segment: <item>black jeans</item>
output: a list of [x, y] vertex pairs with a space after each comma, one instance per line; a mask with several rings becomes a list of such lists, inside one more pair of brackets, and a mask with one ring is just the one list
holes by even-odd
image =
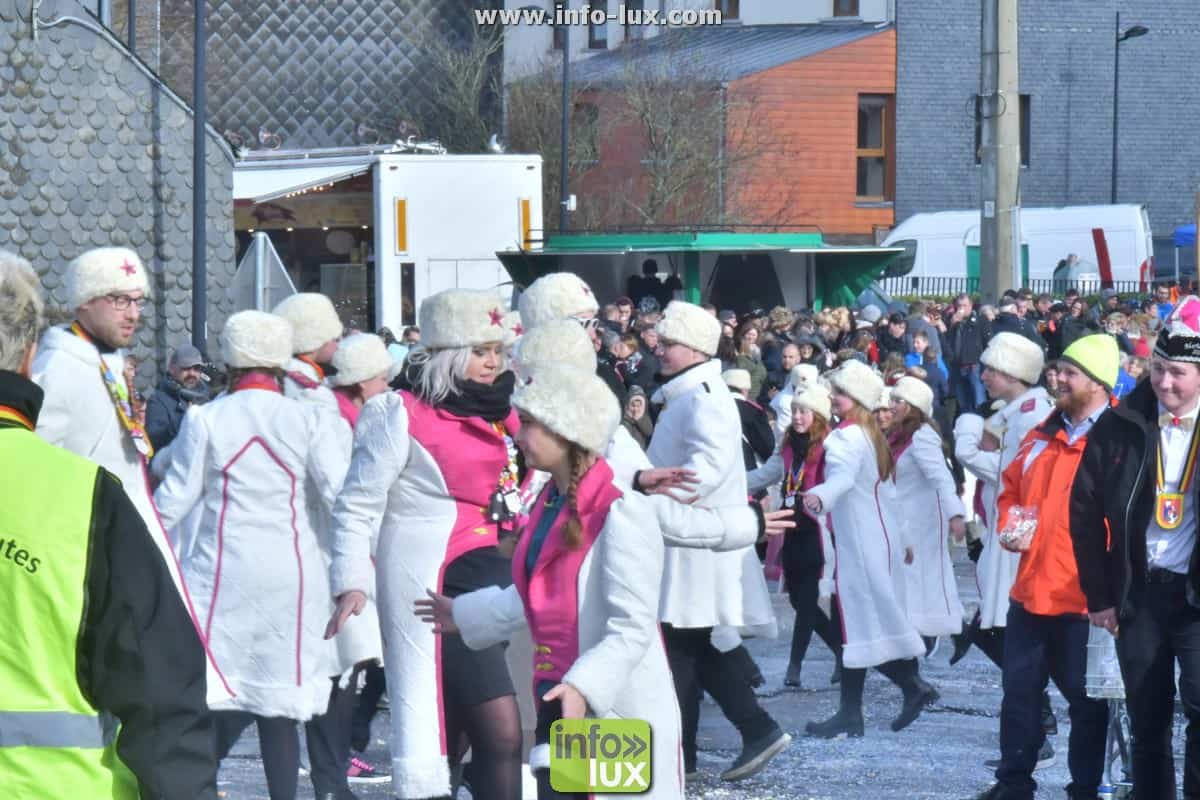
[[285, 718], [268, 718], [241, 711], [213, 711], [215, 749], [218, 762], [224, 760], [246, 727], [253, 723], [257, 725], [261, 756], [267, 781], [269, 800], [295, 800], [298, 788], [299, 744], [298, 721]]
[[371, 663], [365, 667], [365, 681], [353, 712], [351, 732], [351, 747], [362, 754], [370, 747], [371, 724], [378, 710], [378, 705], [386, 690], [386, 680], [384, 668], [376, 663]]
[[1001, 763], [996, 772], [1005, 800], [1032, 800], [1036, 787], [1033, 774], [1044, 733], [1041, 722], [1042, 695], [1051, 677], [1068, 703], [1071, 725], [1068, 756], [1071, 784], [1066, 788], [1071, 798], [1095, 798], [1103, 773], [1108, 714], [1106, 701], [1089, 698], [1085, 690], [1086, 657], [1089, 622], [1083, 615], [1048, 616], [1032, 614], [1013, 601], [1008, 612], [1003, 655], [1003, 695], [1000, 727]]
[[[546, 702], [539, 700], [537, 702], [535, 737], [535, 745], [549, 744], [551, 740], [551, 725], [562, 717], [561, 701], [557, 700]], [[533, 772], [537, 785], [537, 800], [586, 800], [587, 794], [561, 793], [554, 789], [550, 781], [550, 772], [548, 768], [536, 768]], [[545, 687], [539, 686], [538, 698], [545, 693]]]
[[805, 657], [814, 632], [821, 638], [840, 662], [841, 634], [832, 619], [824, 614], [818, 603], [819, 582], [820, 572], [812, 569], [788, 570], [785, 565], [785, 581], [790, 603], [795, 612], [790, 651], [789, 665], [799, 668]]
[[1121, 623], [1117, 646], [1124, 681], [1132, 735], [1132, 760], [1134, 788], [1139, 798], [1174, 798], [1177, 793], [1172, 752], [1172, 734], [1175, 692], [1174, 673], [1176, 660], [1180, 666], [1179, 693], [1187, 720], [1183, 783], [1185, 800], [1200, 800], [1200, 611], [1186, 601], [1185, 576], [1153, 571], [1142, 592], [1138, 592], [1131, 603], [1132, 616]]
[[761, 708], [752, 688], [742, 660], [734, 653], [722, 653], [711, 644], [712, 628], [676, 628], [664, 622], [662, 631], [681, 712], [683, 756], [686, 770], [691, 772], [696, 762], [696, 742], [701, 696], [706, 691], [711, 695], [727, 718], [738, 730], [745, 744], [765, 737], [778, 727], [774, 720]]

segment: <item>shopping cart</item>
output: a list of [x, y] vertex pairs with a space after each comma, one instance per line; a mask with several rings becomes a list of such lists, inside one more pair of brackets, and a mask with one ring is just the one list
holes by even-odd
[[1125, 701], [1125, 689], [1116, 652], [1115, 637], [1105, 629], [1092, 626], [1090, 630], [1087, 648], [1087, 661], [1085, 677], [1085, 688], [1089, 697], [1108, 701], [1109, 710], [1102, 798], [1133, 798], [1129, 719]]

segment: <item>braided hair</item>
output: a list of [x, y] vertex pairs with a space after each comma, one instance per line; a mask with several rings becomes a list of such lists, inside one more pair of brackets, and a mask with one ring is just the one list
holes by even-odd
[[570, 441], [567, 456], [571, 469], [571, 477], [567, 495], [568, 512], [569, 516], [563, 530], [563, 541], [568, 549], [575, 549], [580, 545], [582, 538], [582, 523], [578, 513], [577, 502], [578, 487], [589, 466], [589, 451]]

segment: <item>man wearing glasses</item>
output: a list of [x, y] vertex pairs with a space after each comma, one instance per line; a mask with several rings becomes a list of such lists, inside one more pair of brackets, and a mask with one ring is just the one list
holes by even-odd
[[[46, 394], [35, 430], [44, 440], [96, 462], [117, 477], [150, 532], [190, 612], [191, 608], [171, 547], [154, 508], [145, 465], [155, 452], [142, 422], [133, 411], [133, 393], [124, 376], [126, 348], [133, 342], [150, 289], [147, 271], [136, 253], [126, 248], [99, 248], [83, 253], [68, 265], [66, 277], [67, 305], [75, 313], [72, 322], [48, 329], [40, 340], [33, 366], [33, 379]], [[207, 679], [210, 702], [221, 698], [223, 682], [210, 661]]]

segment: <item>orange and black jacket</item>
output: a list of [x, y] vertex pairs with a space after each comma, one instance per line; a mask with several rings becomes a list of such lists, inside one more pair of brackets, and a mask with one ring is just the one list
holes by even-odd
[[[1011, 600], [1022, 605], [1027, 612], [1040, 615], [1086, 614], [1086, 598], [1081, 587], [1070, 534], [1068, 499], [1090, 432], [1069, 443], [1061, 413], [1055, 412], [1024, 437], [1016, 456], [1002, 474], [1002, 490], [998, 502], [998, 531], [1006, 526], [1011, 508], [1017, 505], [1027, 508], [1036, 507], [1038, 524], [1029, 550], [1022, 554], [1017, 575], [1010, 593]], [[1107, 410], [1096, 422], [1107, 416]]]
[[[1102, 415], [1088, 436], [1088, 443], [1070, 498], [1070, 528], [1081, 581], [1091, 612], [1114, 608], [1124, 615], [1145, 587], [1146, 563], [1146, 531], [1152, 518], [1158, 437], [1158, 404], [1149, 381], [1143, 381], [1116, 407]], [[1192, 606], [1200, 609], [1200, 545], [1193, 549], [1187, 584], [1187, 599]], [[1200, 483], [1194, 482], [1187, 503], [1200, 503]]]

